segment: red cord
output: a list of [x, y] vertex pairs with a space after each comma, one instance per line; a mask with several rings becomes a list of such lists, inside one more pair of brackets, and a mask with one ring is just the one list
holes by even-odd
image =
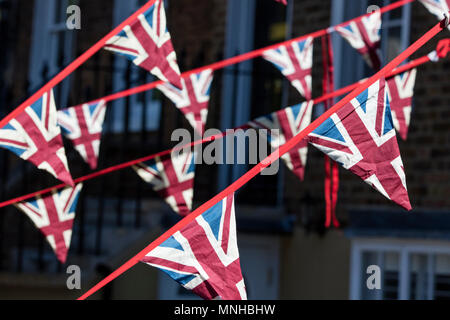
[[[158, 156], [162, 156], [171, 153], [174, 149], [170, 149], [141, 158], [107, 168], [82, 177], [75, 179], [74, 182], [77, 183], [93, 179], [97, 177], [135, 165], [135, 164], [153, 159]], [[9, 200], [0, 203], [0, 208], [16, 203], [50, 192], [55, 189], [58, 189], [66, 187], [63, 183], [55, 186], [51, 187]], [[323, 96], [314, 99], [314, 103], [317, 104], [334, 97], [340, 96], [351, 91], [357, 87], [362, 82], [360, 82], [348, 86]], [[429, 56], [425, 56], [412, 61], [396, 69], [387, 76], [390, 77], [413, 68], [430, 61]], [[219, 138], [226, 136], [226, 133], [222, 133], [208, 138], [193, 142], [185, 146], [186, 147], [206, 143]], [[242, 126], [235, 129], [244, 128], [246, 127]]]
[[229, 195], [235, 192], [263, 170], [277, 160], [283, 155], [296, 146], [310, 133], [323, 123], [329, 117], [360, 94], [370, 86], [381, 78], [384, 77], [396, 67], [441, 31], [444, 30], [440, 23], [436, 25], [404, 51], [373, 76], [361, 84], [345, 97], [314, 121], [310, 125], [284, 144], [280, 146], [277, 150], [255, 166], [225, 189], [207, 202], [203, 204], [164, 233], [108, 276], [102, 280], [80, 297], [77, 300], [84, 300], [93, 294], [136, 264], [152, 250], [161, 244], [176, 232], [183, 228], [190, 223], [207, 210]]

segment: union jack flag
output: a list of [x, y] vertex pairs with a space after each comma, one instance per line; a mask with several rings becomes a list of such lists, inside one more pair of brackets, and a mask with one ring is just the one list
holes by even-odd
[[[441, 21], [444, 17], [444, 13], [448, 13], [450, 10], [450, 0], [420, 0], [421, 3], [426, 7], [428, 11], [434, 15]], [[450, 24], [448, 27], [449, 31], [450, 29]]]
[[152, 7], [147, 10], [144, 14], [139, 15], [138, 19], [131, 24], [124, 27], [124, 29], [117, 35], [108, 40], [104, 48], [107, 50], [113, 51], [123, 55], [134, 62], [137, 65], [149, 71], [163, 81], [168, 81], [177, 87], [181, 89], [180, 73], [172, 43], [170, 34], [167, 29], [166, 19], [163, 0], [157, 0]]
[[43, 94], [43, 96], [13, 119], [6, 125], [0, 129], [0, 146], [11, 151], [23, 159], [29, 161], [35, 165], [40, 169], [47, 171], [66, 184], [73, 186], [74, 184], [68, 168], [67, 160], [62, 140], [60, 128], [57, 123], [57, 113], [54, 98], [51, 90]]
[[15, 206], [26, 214], [32, 221], [37, 228], [43, 233], [56, 255], [59, 261], [64, 264], [66, 260], [71, 241], [73, 222], [74, 222], [77, 203], [83, 185], [80, 183], [73, 188], [67, 187], [59, 191], [55, 190], [43, 196], [36, 197], [31, 201], [17, 203]]
[[99, 152], [102, 129], [106, 111], [106, 105], [103, 100], [97, 103], [88, 104], [72, 107], [58, 111], [58, 124], [62, 127], [62, 131], [65, 136], [72, 141], [75, 148], [89, 165], [93, 169], [97, 168], [97, 163]]
[[[307, 102], [283, 109], [266, 116], [261, 117], [248, 123], [250, 127], [269, 130], [270, 134], [268, 137], [270, 143], [273, 149], [276, 149], [292, 138], [308, 126], [311, 122], [312, 109], [314, 102], [312, 101], [307, 101]], [[307, 159], [308, 145], [307, 141], [304, 140], [295, 147], [291, 149], [288, 153], [284, 154], [281, 158], [292, 172], [302, 180], [304, 177], [304, 171]]]
[[403, 140], [407, 140], [408, 129], [410, 124], [410, 120], [412, 107], [412, 99], [414, 92], [415, 81], [417, 72], [415, 68], [411, 70], [400, 74], [387, 80], [387, 86], [393, 121], [395, 128]]
[[308, 136], [309, 142], [344, 167], [360, 177], [367, 183], [391, 200], [408, 210], [411, 208], [407, 191], [404, 169], [397, 142], [385, 83], [385, 79], [380, 79], [363, 92], [340, 109], [324, 122]]
[[192, 291], [204, 299], [246, 300], [246, 291], [241, 269], [237, 241], [234, 205], [234, 195], [230, 195], [205, 212], [173, 235], [159, 246], [148, 253], [141, 261], [162, 270], [188, 290]]
[[312, 82], [311, 73], [313, 57], [313, 37], [309, 37], [305, 40], [294, 42], [288, 45], [282, 45], [275, 49], [266, 50], [263, 54], [263, 58], [272, 63], [281, 71], [283, 75], [287, 77], [291, 83], [307, 101], [311, 99]]
[[380, 11], [376, 11], [371, 14], [362, 18], [361, 20], [352, 21], [345, 25], [336, 27], [336, 31], [354, 48], [361, 54], [369, 65], [375, 70], [379, 70], [381, 66], [381, 61], [378, 52], [380, 45], [381, 36], [380, 35], [381, 24], [382, 20]]
[[152, 185], [154, 190], [170, 205], [173, 210], [182, 216], [188, 215], [192, 207], [194, 178], [195, 174], [195, 159], [196, 153], [189, 150], [183, 150], [183, 152], [177, 152], [153, 159], [149, 161], [138, 164], [132, 167], [144, 181]]
[[199, 73], [192, 74], [187, 78], [182, 79], [182, 83], [183, 89], [179, 89], [168, 83], [156, 87], [160, 90], [168, 97], [185, 116], [194, 129], [202, 136], [203, 134], [208, 112], [208, 107], [210, 96], [210, 89], [213, 78], [213, 72], [210, 68]]

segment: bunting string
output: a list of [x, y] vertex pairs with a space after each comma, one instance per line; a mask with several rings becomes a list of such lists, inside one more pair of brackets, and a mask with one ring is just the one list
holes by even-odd
[[[281, 42], [259, 49], [255, 50], [239, 55], [195, 69], [181, 73], [179, 77], [187, 78], [194, 74], [198, 74], [205, 71], [209, 70], [213, 71], [221, 69], [249, 60], [262, 56], [268, 50], [276, 49], [281, 46], [286, 46], [299, 41], [304, 40], [310, 37], [313, 38], [317, 38], [335, 31], [335, 28], [346, 25], [354, 21], [360, 20], [365, 17], [371, 14], [368, 13], [331, 27], [323, 29], [288, 40]], [[151, 90], [164, 84], [164, 81], [159, 80], [139, 86], [99, 98], [85, 103], [88, 104], [92, 104], [100, 102], [102, 100], [108, 102], [136, 94]], [[398, 1], [383, 7], [378, 11], [382, 14], [391, 11], [414, 1], [416, 0], [400, 0]], [[0, 122], [0, 128], [2, 123]]]
[[[166, 150], [137, 159], [103, 169], [73, 180], [75, 184], [93, 179], [110, 173], [128, 168], [143, 162], [167, 155], [174, 151], [180, 150], [186, 148], [191, 148], [197, 145], [208, 143], [226, 136], [227, 132], [218, 134], [195, 141], [185, 145]], [[440, 59], [444, 58], [447, 56], [450, 46], [450, 39], [444, 39], [438, 43], [436, 51], [434, 51], [430, 54], [413, 60], [406, 64], [396, 68], [387, 75], [387, 78], [389, 78], [414, 68], [421, 65], [436, 60], [432, 57], [436, 56]], [[66, 187], [66, 184], [60, 184], [25, 195], [11, 199], [6, 201], [0, 202], [0, 208], [8, 206], [31, 198], [51, 192], [56, 189], [60, 189]], [[313, 102], [316, 105], [332, 98], [338, 97], [351, 91], [363, 82], [360, 81], [314, 99]], [[245, 129], [247, 125], [234, 128], [236, 129]], [[107, 99], [106, 97], [101, 100]], [[93, 101], [88, 104], [94, 103]]]
[[321, 115], [305, 129], [281, 146], [274, 152], [247, 172], [221, 192], [195, 210], [189, 215], [184, 218], [117, 269], [81, 296], [78, 300], [84, 300], [142, 260], [147, 254], [195, 219], [204, 212], [228, 196], [234, 193], [262, 171], [301, 142], [304, 138], [321, 125], [326, 120], [380, 79], [387, 76], [391, 71], [439, 33], [446, 25], [443, 23], [439, 23], [432, 28], [409, 47], [374, 75], [360, 84], [351, 92], [345, 97]]

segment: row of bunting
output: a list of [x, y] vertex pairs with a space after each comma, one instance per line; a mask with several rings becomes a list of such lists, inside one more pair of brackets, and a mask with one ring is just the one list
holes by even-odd
[[[409, 127], [416, 68], [387, 80], [381, 79], [333, 115], [310, 134], [304, 141], [282, 157], [286, 165], [299, 179], [303, 180], [309, 142], [329, 157], [361, 178], [389, 199], [407, 209], [411, 209], [407, 191], [404, 170], [396, 138], [395, 128], [405, 140]], [[43, 233], [60, 261], [64, 264], [69, 249], [77, 201], [82, 188], [81, 183], [75, 185], [70, 174], [61, 136], [61, 130], [92, 169], [96, 168], [106, 107], [104, 101], [72, 107], [57, 112], [52, 91], [48, 91], [0, 130], [0, 145], [51, 174], [69, 186], [63, 189], [16, 204]], [[146, 256], [143, 262], [160, 268], [181, 284], [204, 298], [245, 299], [245, 287], [241, 273], [237, 246], [233, 196], [231, 195], [196, 219]], [[124, 55], [165, 82], [158, 87], [179, 109], [198, 133], [203, 134], [208, 111], [209, 93], [214, 73], [209, 69], [182, 79], [177, 64], [166, 23], [163, 1], [158, 0], [151, 8], [106, 44], [105, 49]], [[244, 128], [279, 129], [280, 135], [268, 137], [272, 147], [277, 148], [306, 128], [311, 122], [313, 103], [311, 95], [313, 52], [313, 37], [263, 52], [263, 57], [274, 64], [307, 101], [250, 121]], [[133, 168], [141, 178], [153, 186], [154, 190], [181, 216], [190, 214], [192, 207], [196, 152], [190, 151], [155, 158], [148, 162], [137, 164]], [[381, 15], [379, 11], [336, 29], [364, 58], [375, 71], [381, 67], [379, 56]]]

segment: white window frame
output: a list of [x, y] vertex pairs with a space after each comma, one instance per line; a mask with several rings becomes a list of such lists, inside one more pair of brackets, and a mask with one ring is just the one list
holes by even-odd
[[[409, 280], [410, 275], [409, 271], [410, 259], [411, 254], [423, 254], [428, 256], [428, 270], [429, 277], [428, 281], [429, 285], [427, 293], [427, 299], [433, 299], [434, 295], [433, 286], [433, 278], [434, 272], [431, 257], [437, 254], [441, 254], [450, 255], [450, 241], [440, 241], [428, 240], [410, 239], [358, 238], [354, 238], [351, 242], [350, 273], [350, 290], [349, 295], [351, 300], [358, 300], [362, 299], [361, 285], [362, 277], [360, 276], [366, 272], [362, 268], [362, 253], [369, 251], [377, 253], [394, 252], [399, 254], [399, 300], [409, 300], [410, 294]], [[381, 299], [381, 295], [377, 298]]]
[[[57, 1], [65, 1], [66, 4], [61, 6], [62, 9], [67, 8], [69, 0], [35, 0], [34, 8], [33, 25], [32, 39], [30, 60], [29, 77], [30, 88], [32, 89], [42, 84], [42, 69], [45, 63], [47, 63], [49, 77], [58, 73], [60, 68], [58, 65], [58, 51], [59, 43], [58, 32], [65, 32], [66, 36], [64, 46], [64, 57], [63, 64], [65, 65], [71, 62], [74, 56], [74, 46], [76, 34], [75, 30], [68, 30], [65, 22], [54, 23], [54, 17]], [[67, 106], [70, 89], [70, 76], [66, 80], [59, 84], [61, 87], [61, 94], [57, 103], [62, 104], [58, 107], [63, 107]]]
[[[405, 50], [409, 46], [410, 42], [411, 10], [411, 5], [410, 3], [394, 10], [404, 10], [401, 19], [393, 20], [389, 20], [390, 12], [382, 14], [381, 45], [382, 64], [386, 62], [387, 50], [387, 46], [388, 28], [390, 27], [403, 26], [401, 36], [401, 42], [402, 50]], [[358, 58], [354, 66], [357, 70], [356, 75], [356, 79], [344, 80], [343, 75], [347, 72], [342, 68], [343, 50], [343, 45], [346, 40], [341, 37], [337, 32], [333, 32], [332, 37], [334, 53], [335, 69], [335, 87], [340, 88], [344, 86], [360, 80], [364, 77], [365, 62], [361, 59]], [[348, 2], [353, 0], [334, 0], [332, 3], [332, 15], [331, 22], [333, 26], [341, 23], [349, 19], [345, 19], [346, 14], [345, 10], [351, 8]], [[357, 16], [366, 13], [366, 9], [370, 4], [370, 0], [363, 0], [358, 1], [359, 9]], [[394, 1], [391, 0], [383, 0], [383, 7]], [[354, 50], [355, 56], [360, 54]], [[355, 5], [354, 0], [351, 5]]]

